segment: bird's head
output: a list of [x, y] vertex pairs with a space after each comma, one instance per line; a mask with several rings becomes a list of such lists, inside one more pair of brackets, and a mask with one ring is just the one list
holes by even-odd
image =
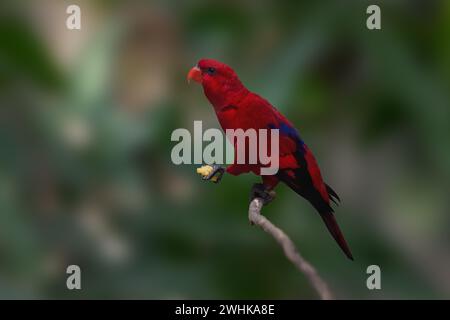
[[189, 71], [187, 78], [189, 83], [192, 80], [202, 84], [205, 94], [214, 107], [219, 109], [230, 103], [235, 99], [247, 92], [247, 90], [242, 84], [233, 69], [227, 65], [218, 61], [211, 59], [201, 59], [196, 66]]

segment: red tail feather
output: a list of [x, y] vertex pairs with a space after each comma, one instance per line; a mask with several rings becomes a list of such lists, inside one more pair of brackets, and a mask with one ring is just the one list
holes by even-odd
[[331, 213], [321, 213], [321, 216], [327, 227], [332, 236], [349, 259], [353, 260], [353, 257], [348, 245], [335, 219], [334, 215], [330, 212]]

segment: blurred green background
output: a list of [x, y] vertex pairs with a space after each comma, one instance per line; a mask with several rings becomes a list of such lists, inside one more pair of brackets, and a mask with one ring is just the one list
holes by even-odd
[[[193, 120], [204, 120], [204, 128], [220, 126], [199, 85], [186, 85], [186, 72], [203, 56], [222, 60], [233, 67], [249, 89], [263, 95], [291, 119], [317, 157], [326, 181], [335, 188], [343, 200], [335, 212], [356, 259], [349, 262], [332, 240], [312, 206], [284, 186], [279, 186], [277, 199], [263, 212], [290, 235], [304, 256], [316, 267], [339, 299], [450, 298], [450, 1], [441, 1], [151, 1], [2, 1], [0, 17], [0, 298], [277, 298], [318, 298], [303, 275], [288, 262], [273, 239], [247, 222], [248, 193], [257, 176], [225, 177], [219, 185], [201, 182], [194, 165], [174, 166], [170, 160], [171, 132], [180, 126], [192, 130]], [[78, 264], [82, 271], [82, 291], [66, 290], [67, 265]], [[369, 291], [366, 287], [366, 268], [373, 263], [381, 266], [382, 290]], [[74, 3], [81, 7], [82, 30], [66, 30], [66, 7]], [[366, 27], [368, 4], [381, 5], [382, 31], [369, 31]]]

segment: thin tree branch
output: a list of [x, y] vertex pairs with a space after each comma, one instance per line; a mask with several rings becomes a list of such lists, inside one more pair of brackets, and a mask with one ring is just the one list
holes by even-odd
[[249, 209], [249, 219], [251, 223], [259, 226], [267, 233], [271, 235], [279, 244], [282, 248], [286, 257], [296, 266], [298, 270], [305, 274], [312, 286], [317, 292], [321, 299], [326, 300], [330, 300], [334, 298], [328, 286], [319, 275], [314, 267], [300, 255], [293, 242], [281, 229], [276, 226], [264, 216], [261, 214], [261, 210], [264, 204], [264, 199], [257, 197], [250, 202]]

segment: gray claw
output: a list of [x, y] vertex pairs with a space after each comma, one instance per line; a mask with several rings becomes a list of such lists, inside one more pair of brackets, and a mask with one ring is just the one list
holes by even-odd
[[250, 201], [251, 201], [256, 198], [260, 198], [263, 199], [264, 205], [266, 205], [270, 203], [274, 199], [276, 195], [275, 191], [267, 189], [263, 184], [259, 183], [255, 183], [252, 188], [250, 194]]
[[225, 171], [225, 168], [219, 165], [215, 164], [211, 165], [211, 166], [213, 169], [211, 173], [206, 176], [205, 176], [201, 179], [205, 180], [209, 180], [215, 183], [219, 183]]

